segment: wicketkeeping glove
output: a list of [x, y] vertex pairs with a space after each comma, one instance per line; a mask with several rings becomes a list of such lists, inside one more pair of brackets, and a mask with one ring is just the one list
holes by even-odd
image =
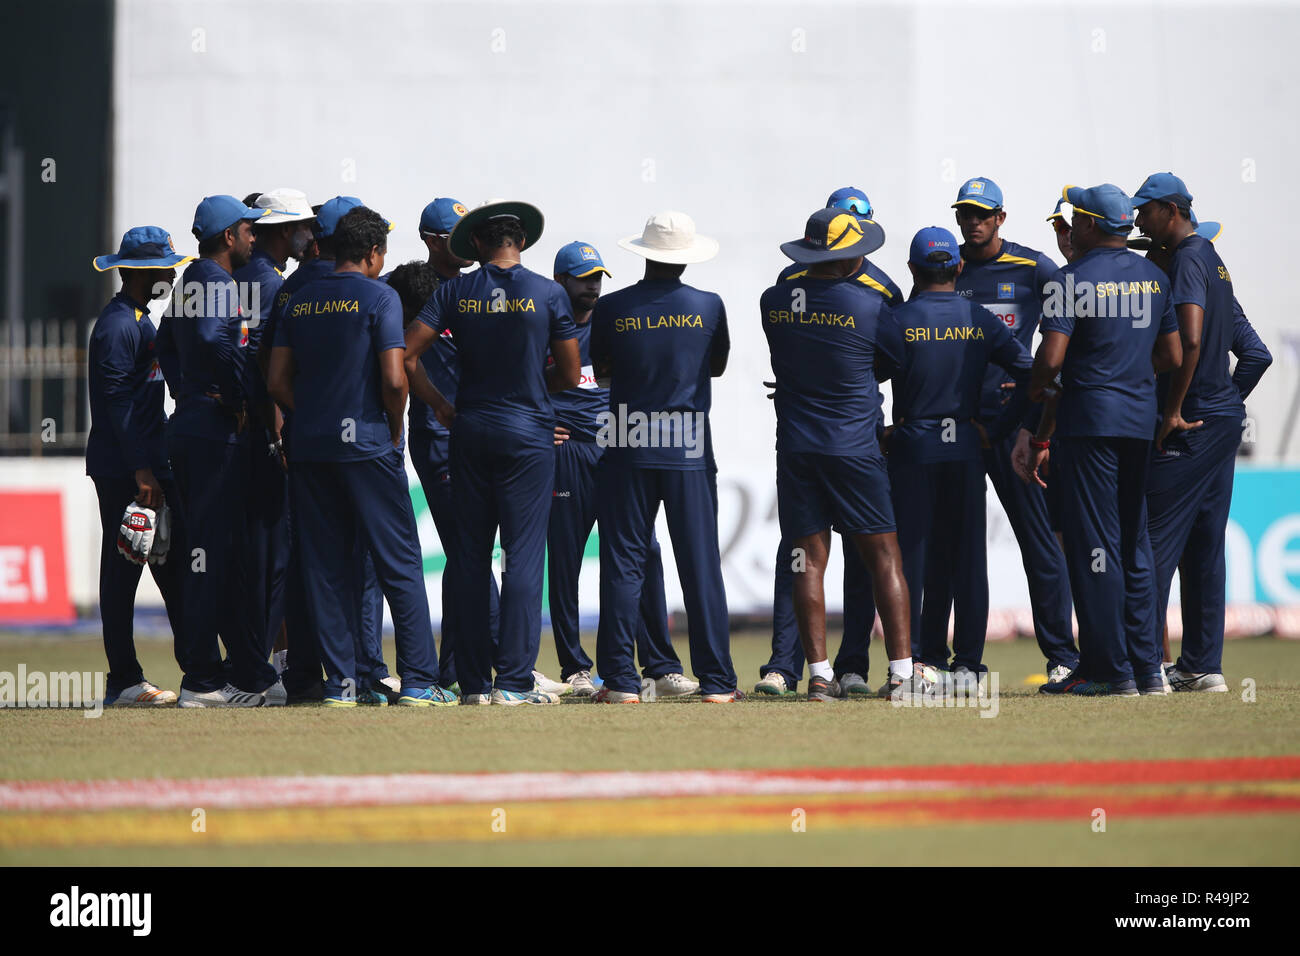
[[168, 556], [171, 540], [171, 520], [170, 507], [165, 504], [158, 510], [157, 521], [152, 547], [148, 555], [148, 560], [151, 564], [160, 565], [165, 564]]
[[154, 511], [132, 503], [125, 510], [120, 526], [117, 541], [118, 552], [128, 560], [139, 565], [144, 565], [148, 559], [155, 540], [157, 524], [157, 517]]

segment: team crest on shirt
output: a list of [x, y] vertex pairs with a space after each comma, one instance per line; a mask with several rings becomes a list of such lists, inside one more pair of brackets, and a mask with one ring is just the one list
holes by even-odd
[[249, 328], [247, 322], [241, 322], [240, 335], [238, 344], [240, 348], [246, 348], [249, 344]]
[[997, 298], [1001, 300], [1006, 299], [1014, 299], [1015, 295], [1015, 286], [1014, 282], [1004, 282], [999, 284], [997, 292]]
[[154, 382], [163, 381], [164, 377], [160, 366], [157, 361], [154, 361], [147, 377], [147, 382]]

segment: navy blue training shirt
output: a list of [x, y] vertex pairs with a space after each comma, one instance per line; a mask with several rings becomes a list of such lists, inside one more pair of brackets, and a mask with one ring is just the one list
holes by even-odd
[[438, 333], [450, 329], [461, 369], [455, 397], [457, 420], [491, 429], [502, 429], [540, 444], [552, 445], [554, 414], [546, 383], [545, 364], [550, 341], [574, 338], [575, 330], [569, 297], [558, 283], [516, 264], [506, 269], [487, 263], [479, 269], [440, 284], [416, 318]]
[[404, 348], [403, 312], [398, 294], [385, 284], [351, 271], [333, 273], [305, 286], [289, 299], [276, 325], [274, 347], [292, 347], [296, 373], [293, 381], [294, 413], [288, 453], [294, 461], [356, 461], [377, 458], [393, 449], [384, 403], [378, 354], [388, 350]]
[[804, 277], [768, 288], [760, 298], [761, 323], [768, 341], [776, 384], [777, 451], [789, 453], [818, 453], [843, 456], [878, 455], [877, 426], [879, 417], [878, 386], [874, 366], [879, 356], [898, 364], [902, 357], [881, 340], [880, 324], [888, 311], [881, 297], [851, 280]]
[[1247, 318], [1239, 302], [1233, 297], [1234, 317], [1234, 331], [1231, 349], [1238, 360], [1232, 375], [1232, 382], [1243, 401], [1248, 397], [1273, 360], [1271, 353], [1262, 341]]
[[148, 467], [159, 477], [171, 476], [165, 439], [164, 378], [156, 350], [157, 331], [146, 309], [134, 302], [125, 292], [119, 292], [100, 313], [88, 342], [88, 378], [91, 425], [86, 447], [86, 474], [92, 476], [123, 476]]
[[[460, 373], [459, 360], [453, 336], [449, 329], [443, 329], [430, 346], [420, 357], [420, 362], [434, 387], [454, 406], [456, 402]], [[419, 433], [438, 438], [446, 438], [449, 434], [448, 429], [437, 420], [432, 408], [419, 399], [411, 390], [408, 418], [412, 435]], [[451, 280], [439, 278], [438, 285]]]
[[609, 426], [605, 433], [607, 452], [636, 467], [679, 470], [705, 470], [709, 457], [707, 450], [708, 414], [711, 408], [711, 358], [726, 355], [730, 348], [725, 308], [718, 294], [699, 290], [676, 279], [642, 280], [631, 286], [599, 298], [591, 322], [590, 356], [595, 367], [610, 366]]
[[248, 361], [244, 363], [242, 386], [254, 405], [249, 411], [258, 410], [266, 397], [265, 382], [255, 358], [269, 321], [278, 294], [285, 281], [283, 273], [286, 263], [278, 262], [265, 252], [255, 248], [249, 263], [234, 272], [234, 279], [245, 287], [245, 301], [250, 313], [248, 324]]
[[[1243, 413], [1241, 394], [1232, 382], [1229, 354], [1232, 345], [1234, 328], [1234, 294], [1230, 276], [1211, 241], [1193, 233], [1181, 241], [1175, 249], [1169, 275], [1172, 286], [1172, 303], [1174, 307], [1184, 304], [1199, 305], [1204, 311], [1200, 344], [1200, 356], [1182, 405], [1182, 416], [1187, 422], [1228, 415], [1239, 416]], [[1160, 376], [1158, 391], [1161, 413], [1173, 373], [1169, 372]]]
[[890, 313], [882, 323], [882, 339], [903, 356], [899, 364], [883, 363], [881, 371], [892, 379], [894, 430], [889, 446], [890, 456], [908, 464], [980, 459], [981, 439], [971, 420], [980, 409], [981, 395], [990, 362], [1018, 385], [1011, 399], [989, 431], [993, 441], [1009, 433], [1023, 412], [1032, 359], [1008, 326], [986, 309], [953, 292], [933, 291], [919, 293]]
[[178, 404], [169, 426], [173, 434], [227, 442], [237, 441], [235, 411], [243, 406], [246, 395], [242, 384], [245, 363], [253, 359], [248, 355], [249, 331], [235, 279], [213, 260], [202, 257], [189, 265], [181, 278], [181, 293], [160, 325], [158, 346], [164, 370], [174, 366], [176, 382], [168, 381]]
[[[1058, 409], [1056, 432], [1057, 437], [1111, 437], [1153, 440], [1158, 415], [1152, 353], [1158, 336], [1178, 331], [1167, 277], [1159, 268], [1138, 254], [1122, 248], [1098, 247], [1057, 271], [1044, 290], [1042, 332], [1057, 331], [1070, 336], [1062, 371], [1062, 393]], [[1087, 314], [1105, 310], [1106, 315]]]
[[[956, 281], [957, 292], [971, 302], [984, 307], [1008, 328], [1026, 350], [1032, 352], [1034, 335], [1040, 323], [1043, 286], [1057, 270], [1057, 265], [1041, 252], [1003, 239], [999, 254], [987, 260], [965, 259], [966, 246], [962, 247], [964, 265]], [[1001, 368], [991, 364], [987, 370], [982, 390], [979, 417], [983, 420], [995, 419], [1002, 413], [1011, 396], [1000, 386], [1012, 380]]]
[[[551, 398], [555, 413], [556, 423], [568, 429], [572, 440], [596, 442], [600, 424], [597, 416], [609, 409], [609, 390], [601, 387], [597, 384], [590, 354], [590, 346], [592, 322], [589, 318], [587, 322], [575, 325], [580, 352], [581, 373], [579, 383], [575, 388], [551, 394]], [[548, 356], [548, 366], [553, 364], [553, 358]]]

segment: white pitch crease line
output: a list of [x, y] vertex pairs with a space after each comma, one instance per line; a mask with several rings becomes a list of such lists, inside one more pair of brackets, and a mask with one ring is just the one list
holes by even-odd
[[56, 811], [125, 809], [258, 808], [461, 804], [486, 802], [795, 794], [845, 794], [947, 790], [967, 786], [959, 782], [793, 776], [761, 771], [617, 771], [572, 773], [540, 772], [465, 774], [412, 773], [387, 775], [286, 776], [173, 780], [164, 778], [91, 781], [0, 781], [0, 811]]

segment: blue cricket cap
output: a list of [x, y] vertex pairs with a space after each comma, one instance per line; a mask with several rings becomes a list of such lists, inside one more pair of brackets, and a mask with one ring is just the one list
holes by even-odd
[[1074, 215], [1083, 214], [1096, 219], [1102, 231], [1115, 235], [1127, 235], [1134, 226], [1133, 200], [1118, 187], [1111, 183], [1092, 187], [1064, 186], [1062, 193], [1063, 200], [1073, 206]]
[[169, 268], [189, 262], [196, 257], [176, 253], [171, 235], [161, 228], [154, 226], [140, 226], [128, 230], [123, 236], [117, 253], [95, 257], [92, 262], [94, 270], [101, 272], [116, 268], [142, 269]]
[[869, 199], [864, 191], [853, 187], [844, 187], [834, 191], [828, 198], [826, 204], [826, 208], [837, 208], [852, 212], [858, 216], [869, 219], [873, 218], [873, 210]]
[[557, 253], [554, 264], [553, 275], [565, 274], [580, 278], [585, 278], [602, 271], [606, 276], [612, 277], [595, 247], [590, 244], [578, 241], [574, 241], [561, 248]]
[[249, 207], [231, 195], [217, 195], [204, 198], [196, 209], [192, 230], [193, 235], [201, 241], [217, 235], [241, 220], [256, 220], [267, 214], [269, 209]]
[[883, 229], [872, 220], [859, 217], [851, 212], [834, 207], [825, 207], [814, 212], [807, 221], [803, 238], [781, 244], [781, 250], [789, 259], [802, 264], [811, 264], [866, 256], [884, 245], [885, 235]]
[[[923, 228], [916, 233], [910, 245], [908, 262], [920, 268], [943, 268], [952, 266], [961, 261], [960, 243], [950, 231], [942, 227], [932, 226]], [[935, 253], [947, 253], [950, 258], [932, 262], [928, 257]]]
[[1216, 241], [1221, 234], [1223, 228], [1220, 222], [1212, 221], [1198, 222], [1194, 214], [1191, 214], [1191, 221], [1195, 229], [1196, 234], [1212, 242]]
[[[331, 237], [337, 227], [339, 220], [348, 212], [355, 208], [365, 205], [359, 198], [348, 196], [337, 196], [322, 205], [317, 215], [316, 235], [321, 238]], [[389, 232], [393, 231], [394, 225], [391, 221], [386, 220]]]
[[1051, 222], [1055, 220], [1065, 220], [1067, 214], [1063, 211], [1063, 207], [1067, 204], [1065, 199], [1062, 197], [1057, 199], [1053, 214], [1048, 216], [1046, 221]]
[[425, 207], [419, 220], [419, 230], [421, 234], [448, 235], [459, 221], [467, 212], [467, 207], [457, 200], [449, 198], [436, 198]]
[[1002, 192], [995, 182], [987, 178], [974, 178], [965, 182], [960, 188], [956, 201], [952, 204], [952, 208], [964, 205], [972, 205], [988, 210], [994, 210], [1002, 208], [1003, 202]]
[[1135, 209], [1151, 201], [1174, 202], [1182, 209], [1190, 210], [1192, 198], [1185, 184], [1180, 178], [1169, 172], [1149, 175], [1131, 200]]

